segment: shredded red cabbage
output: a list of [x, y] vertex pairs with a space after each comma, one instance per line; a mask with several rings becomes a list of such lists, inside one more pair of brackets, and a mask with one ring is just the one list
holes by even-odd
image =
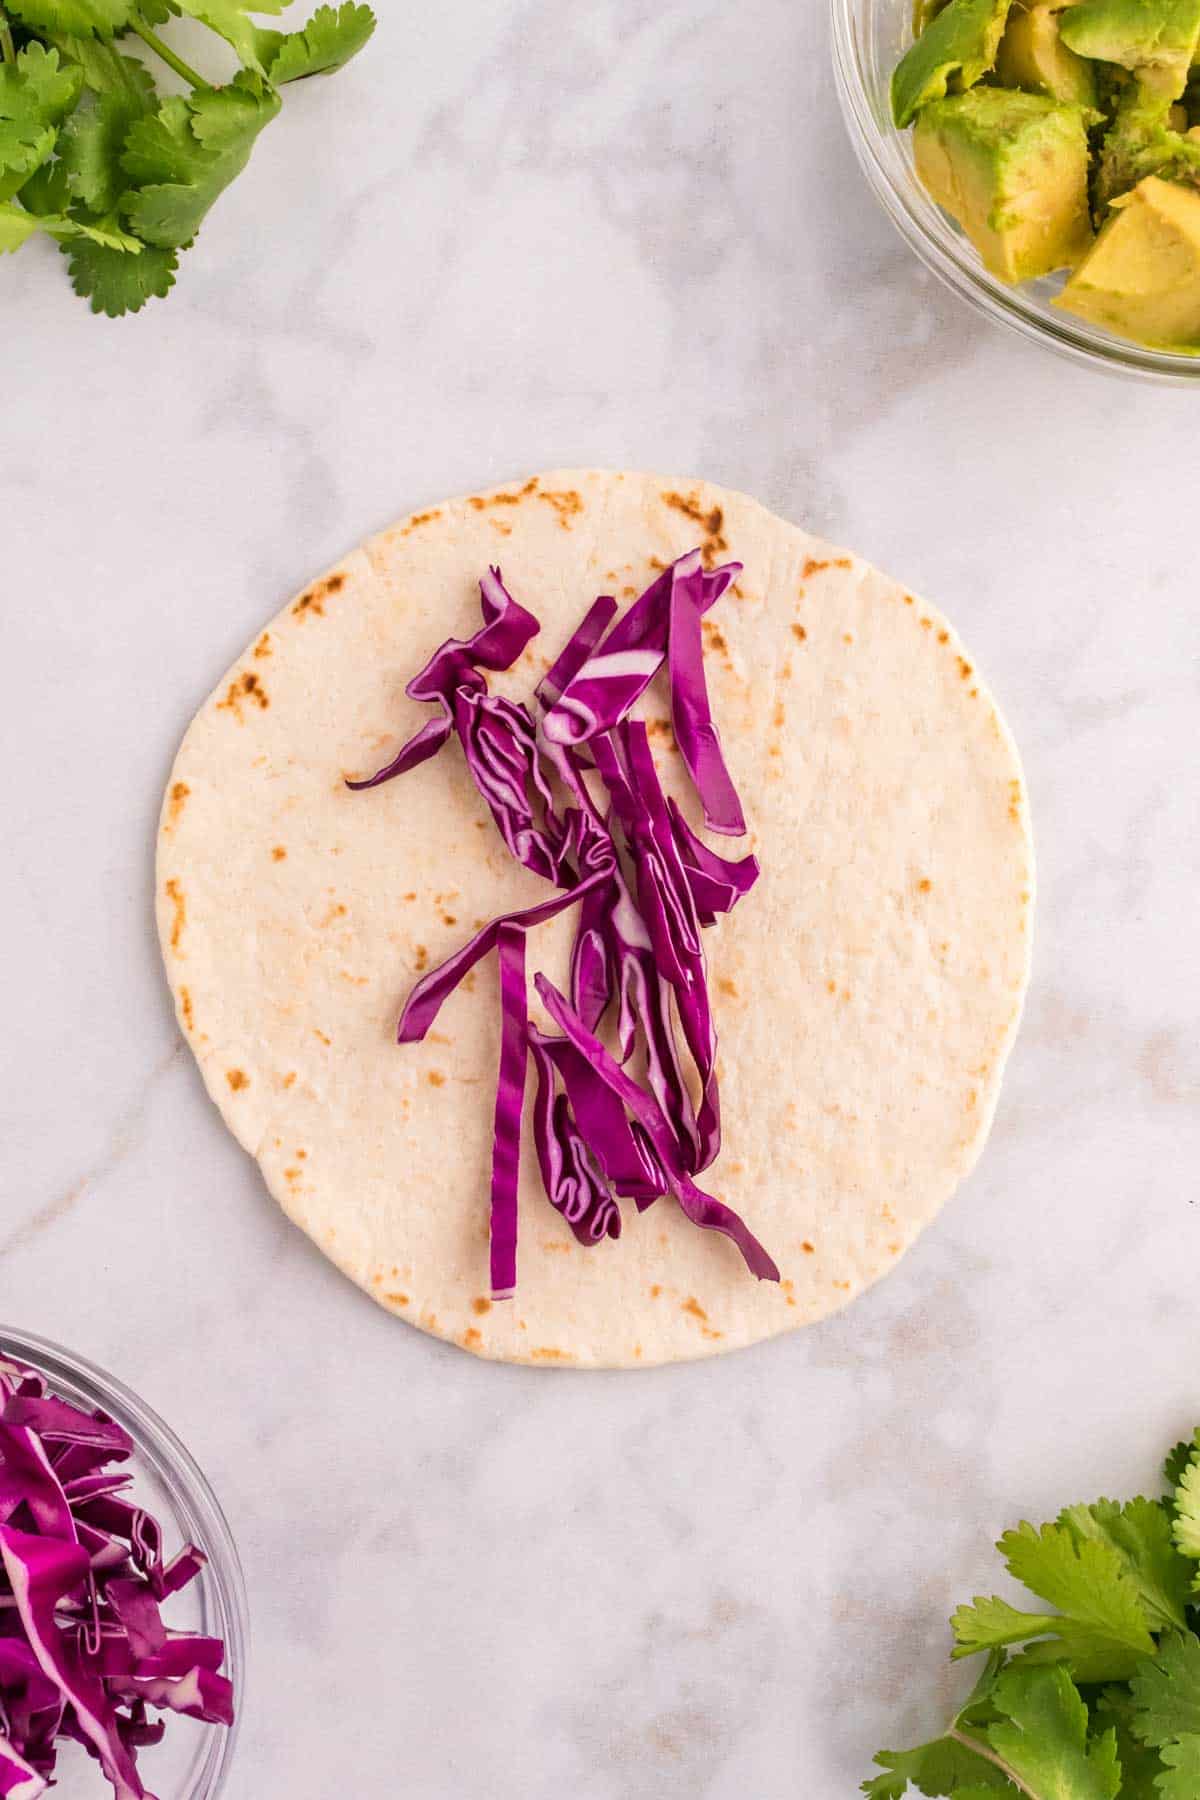
[[[711, 831], [744, 836], [744, 815], [720, 746], [705, 682], [701, 620], [742, 572], [737, 562], [709, 572], [698, 549], [664, 570], [617, 624], [615, 599], [599, 597], [535, 691], [536, 708], [492, 695], [480, 670], [512, 667], [539, 629], [537, 620], [510, 596], [496, 567], [480, 582], [483, 626], [472, 639], [445, 642], [405, 691], [442, 709], [374, 777], [347, 785], [371, 789], [417, 766], [457, 734], [475, 784], [514, 860], [565, 891], [556, 898], [494, 920], [412, 990], [398, 1025], [400, 1043], [423, 1040], [448, 996], [485, 955], [498, 953], [501, 991], [501, 1058], [495, 1108], [491, 1205], [491, 1272], [494, 1297], [511, 1296], [516, 1284], [520, 1139], [528, 1059], [536, 1076], [533, 1135], [543, 1187], [582, 1245], [620, 1236], [622, 1197], [644, 1209], [669, 1192], [694, 1224], [730, 1237], [757, 1278], [779, 1280], [779, 1269], [735, 1212], [697, 1187], [694, 1177], [716, 1160], [721, 1144], [715, 1031], [701, 934], [749, 892], [761, 872], [754, 856], [727, 860], [703, 842], [662, 789], [646, 729], [630, 712], [665, 663], [668, 674], [674, 734]], [[561, 1035], [544, 1034], [528, 1018], [525, 939], [529, 930], [574, 907], [578, 913], [567, 998], [538, 974], [535, 988]], [[598, 778], [608, 798], [602, 810], [588, 777]]]
[[4, 1800], [35, 1800], [52, 1784], [61, 1740], [80, 1741], [98, 1763], [117, 1800], [151, 1800], [137, 1770], [137, 1749], [162, 1739], [164, 1723], [148, 1719], [148, 1706], [227, 1725], [233, 1720], [233, 1685], [220, 1671], [226, 1652], [218, 1640], [172, 1631], [163, 1622], [159, 1603], [196, 1576], [204, 1565], [203, 1552], [188, 1544], [168, 1565], [162, 1561], [162, 1533], [154, 1520], [120, 1495], [132, 1484], [132, 1474], [109, 1466], [127, 1461], [135, 1447], [125, 1431], [99, 1411], [87, 1414], [49, 1392], [41, 1375], [21, 1362], [0, 1359], [0, 1797]]

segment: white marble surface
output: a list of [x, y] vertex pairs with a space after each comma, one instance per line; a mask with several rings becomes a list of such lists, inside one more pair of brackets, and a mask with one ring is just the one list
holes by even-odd
[[[1200, 1407], [1195, 1355], [1200, 1129], [1195, 396], [1086, 374], [977, 321], [927, 277], [875, 208], [840, 130], [820, 1], [473, 0], [427, 9], [385, 0], [382, 33], [352, 72], [296, 94], [186, 264], [174, 299], [118, 326], [90, 317], [37, 246], [0, 268], [4, 573], [0, 818], [4, 826], [0, 1314], [89, 1352], [139, 1387], [193, 1446], [225, 1501], [246, 1562], [254, 1620], [253, 1689], [232, 1797], [525, 1800], [844, 1800], [875, 1750], [940, 1716], [950, 1605], [991, 1581], [997, 1528], [1099, 1490], [1133, 1491]], [[990, 1149], [976, 1176], [900, 1271], [836, 1323], [714, 1364], [616, 1378], [495, 1369], [407, 1330], [371, 1306], [286, 1225], [208, 1104], [169, 1011], [151, 924], [151, 847], [161, 785], [189, 712], [258, 624], [310, 574], [402, 509], [541, 467], [592, 462], [698, 473], [747, 489], [937, 597], [960, 625], [1010, 714], [1029, 766], [1043, 888], [1035, 986]]]

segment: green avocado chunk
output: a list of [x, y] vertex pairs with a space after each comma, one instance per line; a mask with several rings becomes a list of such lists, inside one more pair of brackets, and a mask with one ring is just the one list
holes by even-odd
[[1018, 3], [1011, 12], [996, 57], [996, 77], [1002, 85], [1045, 95], [1051, 98], [1093, 109], [1097, 99], [1096, 83], [1092, 64], [1066, 47], [1062, 40], [1059, 15], [1047, 5], [1028, 9]]
[[1119, 99], [1113, 119], [1101, 145], [1094, 176], [1094, 198], [1099, 220], [1118, 197], [1132, 189], [1148, 175], [1159, 175], [1172, 180], [1200, 182], [1200, 145], [1180, 133], [1175, 127], [1173, 102], [1134, 79]]
[[1055, 303], [1075, 315], [1147, 346], [1200, 353], [1200, 192], [1150, 175], [1114, 203], [1113, 211], [1091, 250]]
[[1182, 94], [1200, 42], [1200, 0], [1081, 0], [1063, 13], [1060, 29], [1063, 43], [1080, 56], [1115, 63], [1137, 73], [1145, 86], [1174, 99]]
[[931, 102], [919, 114], [913, 139], [917, 172], [935, 201], [958, 222], [993, 275], [1012, 284], [1079, 263], [1093, 243], [1088, 196], [1088, 148], [1084, 113], [1079, 108], [1041, 96], [992, 87], [978, 87], [967, 93]]
[[955, 92], [972, 88], [993, 66], [1012, 0], [952, 0], [934, 17], [894, 71], [891, 93], [893, 118], [900, 129], [910, 125], [924, 103], [944, 97], [954, 86]]

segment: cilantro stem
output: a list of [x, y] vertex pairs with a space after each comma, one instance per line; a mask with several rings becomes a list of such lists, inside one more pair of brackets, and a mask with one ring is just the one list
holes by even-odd
[[207, 90], [210, 84], [196, 71], [180, 58], [160, 36], [134, 14], [130, 20], [130, 26], [146, 45], [194, 90]]
[[951, 1726], [946, 1735], [994, 1766], [998, 1770], [1029, 1800], [1041, 1800], [1035, 1790], [1028, 1786], [1009, 1764], [986, 1745], [962, 1731], [956, 1726]]
[[16, 59], [16, 51], [9, 21], [4, 11], [0, 8], [0, 55], [5, 63], [14, 63]]

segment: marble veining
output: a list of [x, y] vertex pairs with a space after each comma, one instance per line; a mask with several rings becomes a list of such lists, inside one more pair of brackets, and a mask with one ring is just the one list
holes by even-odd
[[[471, 0], [427, 10], [384, 0], [377, 44], [337, 82], [307, 84], [208, 226], [170, 302], [118, 326], [91, 318], [37, 244], [0, 268], [5, 384], [0, 454], [6, 549], [0, 803], [5, 839], [0, 1313], [97, 1357], [142, 1390], [192, 1445], [225, 1501], [248, 1568], [254, 1626], [253, 1691], [231, 1795], [510, 1800], [846, 1800], [878, 1747], [935, 1724], [960, 1680], [945, 1665], [947, 1612], [994, 1576], [989, 1541], [1007, 1522], [1148, 1481], [1161, 1446], [1198, 1416], [1192, 1270], [1200, 1253], [1200, 980], [1195, 732], [1200, 618], [1194, 597], [1194, 400], [1075, 369], [976, 320], [922, 270], [875, 207], [840, 131], [820, 2]], [[708, 474], [857, 549], [947, 608], [1006, 707], [1027, 762], [1042, 883], [1035, 982], [990, 1149], [965, 1190], [894, 1276], [826, 1327], [713, 1364], [615, 1378], [495, 1369], [406, 1330], [376, 1311], [288, 1227], [212, 1111], [176, 1039], [152, 935], [151, 852], [160, 790], [186, 719], [239, 647], [301, 581], [399, 512], [536, 468], [588, 462]]]

